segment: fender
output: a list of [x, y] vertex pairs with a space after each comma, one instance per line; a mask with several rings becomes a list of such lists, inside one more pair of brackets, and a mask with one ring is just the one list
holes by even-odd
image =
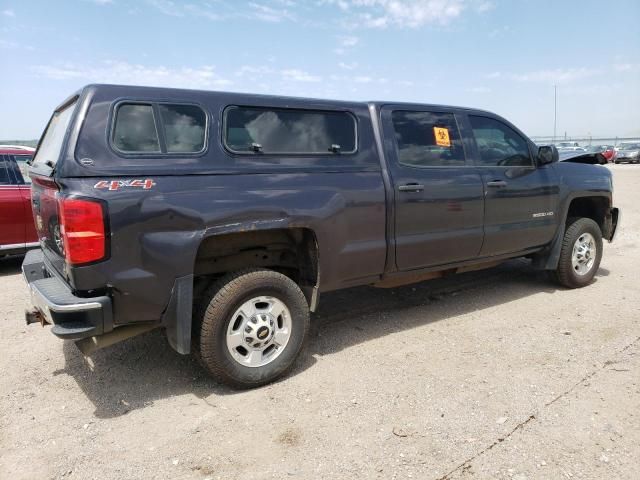
[[[264, 232], [290, 230], [294, 229], [307, 231], [311, 233], [314, 248], [313, 255], [305, 258], [304, 262], [315, 265], [315, 271], [313, 276], [306, 277], [307, 281], [299, 285], [308, 301], [311, 312], [316, 311], [319, 301], [320, 275], [321, 270], [320, 261], [320, 246], [318, 240], [318, 236], [315, 230], [305, 222], [297, 222], [288, 217], [277, 218], [254, 220], [214, 226], [207, 228], [200, 238], [200, 245], [209, 239], [216, 236], [251, 232]], [[313, 252], [306, 252], [310, 254]]]
[[[549, 246], [534, 255], [532, 259], [532, 267], [539, 270], [555, 270], [558, 266], [568, 215], [569, 208], [573, 200], [580, 198], [594, 197], [607, 198], [610, 210], [616, 210], [616, 223], [617, 221], [617, 209], [611, 209], [611, 196], [610, 192], [581, 191], [583, 192], [575, 192], [567, 195], [563, 201], [559, 224], [553, 240]], [[603, 236], [611, 241], [612, 236], [607, 237], [607, 232], [603, 232]]]

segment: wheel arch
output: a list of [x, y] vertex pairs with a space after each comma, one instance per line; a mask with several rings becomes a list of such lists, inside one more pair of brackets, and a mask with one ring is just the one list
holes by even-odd
[[316, 233], [312, 228], [270, 223], [252, 222], [248, 224], [239, 224], [232, 229], [222, 232], [210, 231], [201, 238], [194, 259], [193, 269], [196, 285], [195, 295], [198, 293], [198, 283], [210, 283], [211, 279], [229, 272], [246, 268], [270, 268], [285, 274], [297, 283], [303, 291], [312, 311], [315, 310], [318, 300], [318, 289], [320, 281], [319, 247]]
[[610, 239], [612, 233], [611, 218], [611, 197], [610, 193], [596, 192], [577, 192], [568, 196], [564, 203], [564, 207], [560, 211], [560, 218], [555, 237], [548, 247], [533, 256], [533, 266], [538, 269], [545, 270], [556, 270], [560, 257], [562, 242], [569, 220], [573, 218], [590, 218], [596, 222], [602, 231], [603, 238]]

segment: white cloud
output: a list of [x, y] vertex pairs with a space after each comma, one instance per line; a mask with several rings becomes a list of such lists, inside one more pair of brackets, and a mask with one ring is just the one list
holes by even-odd
[[341, 37], [341, 45], [344, 47], [348, 48], [355, 47], [359, 42], [359, 38], [355, 36], [343, 36], [345, 37]]
[[235, 73], [236, 76], [241, 77], [262, 76], [272, 74], [275, 72], [271, 67], [264, 66], [242, 65]]
[[491, 92], [491, 89], [487, 87], [481, 86], [475, 86], [477, 87], [472, 87], [466, 90], [473, 93], [487, 93]]
[[360, 83], [371, 83], [373, 80], [373, 78], [369, 76], [365, 76], [361, 75], [362, 76], [356, 76], [354, 79], [355, 82]]
[[213, 11], [206, 7], [194, 4], [188, 4], [184, 6], [184, 10], [189, 13], [196, 17], [205, 18], [209, 20], [216, 21], [223, 20], [224, 16], [217, 11]]
[[491, 38], [495, 38], [503, 35], [511, 31], [510, 26], [504, 26], [493, 30], [489, 32], [488, 37]]
[[568, 68], [546, 69], [521, 73], [496, 71], [483, 75], [484, 78], [496, 80], [502, 78], [522, 82], [559, 83], [568, 83], [602, 74], [601, 69], [594, 69], [582, 67], [576, 68]]
[[217, 74], [213, 66], [204, 66], [196, 68], [186, 67], [173, 69], [162, 66], [148, 66], [119, 61], [107, 61], [98, 65], [90, 66], [72, 64], [54, 65], [37, 65], [32, 67], [33, 72], [44, 77], [56, 80], [82, 80], [88, 83], [107, 83], [192, 88], [212, 89], [227, 87], [233, 83]]
[[358, 67], [358, 63], [357, 62], [347, 63], [343, 62], [339, 62], [338, 65], [341, 68], [347, 70], [353, 70], [357, 68]]
[[297, 6], [293, 0], [272, 0], [268, 2], [249, 2], [245, 8], [239, 8], [234, 4], [216, 1], [215, 3], [199, 1], [185, 3], [177, 0], [146, 0], [147, 3], [165, 15], [176, 17], [192, 16], [198, 18], [203, 18], [214, 21], [218, 21], [230, 19], [247, 19], [273, 23], [277, 23], [288, 20], [296, 20], [296, 15], [289, 9]]
[[277, 23], [287, 20], [295, 20], [295, 16], [287, 8], [276, 8], [263, 4], [251, 2], [249, 5], [252, 10], [248, 17], [268, 22]]
[[486, 12], [495, 8], [495, 3], [491, 1], [490, 1], [479, 0], [475, 2], [474, 8], [477, 12], [482, 13]]
[[0, 48], [7, 49], [14, 49], [19, 48], [19, 44], [13, 41], [6, 40], [0, 39]]
[[[327, 3], [337, 5], [340, 9], [355, 12], [359, 17], [360, 23], [370, 28], [384, 28], [392, 26], [415, 28], [430, 24], [446, 24], [461, 14], [465, 7], [465, 3], [475, 3], [467, 0], [353, 0], [327, 0]], [[487, 4], [484, 8], [488, 8], [488, 2], [480, 2], [479, 5]]]
[[614, 69], [618, 72], [631, 72], [635, 71], [640, 70], [640, 66], [639, 64], [627, 63], [617, 63], [613, 65]]
[[337, 55], [344, 55], [350, 53], [351, 50], [359, 44], [359, 38], [355, 36], [349, 35], [347, 36], [339, 36], [338, 38], [339, 46], [333, 50]]
[[21, 49], [30, 51], [34, 51], [35, 49], [33, 46], [19, 43], [9, 40], [0, 39], [0, 49], [9, 49], [7, 50]]
[[15, 17], [15, 13], [13, 10], [9, 9], [6, 9], [1, 12], [3, 16], [11, 17]]
[[163, 14], [171, 16], [180, 17], [185, 16], [181, 5], [171, 0], [147, 0], [147, 3], [159, 10]]
[[583, 67], [579, 68], [576, 68], [545, 70], [534, 71], [522, 74], [511, 74], [510, 77], [515, 80], [523, 82], [528, 82], [567, 83], [572, 81], [589, 77], [601, 73], [601, 70], [590, 69]]
[[319, 82], [323, 79], [318, 76], [312, 75], [307, 72], [297, 69], [286, 69], [281, 72], [282, 77], [286, 80], [301, 82]]

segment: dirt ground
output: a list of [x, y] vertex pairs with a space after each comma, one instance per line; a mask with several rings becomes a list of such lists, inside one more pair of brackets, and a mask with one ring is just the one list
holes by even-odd
[[561, 290], [521, 259], [490, 270], [389, 290], [359, 288], [323, 295], [320, 310], [313, 318], [317, 327], [294, 371], [281, 382], [252, 391], [237, 392], [211, 382], [193, 359], [175, 354], [161, 333], [146, 334], [96, 353], [88, 363], [72, 343], [63, 343], [38, 326], [25, 327], [22, 313], [30, 301], [19, 271], [20, 259], [0, 260], [0, 479], [66, 478], [94, 479], [284, 479], [416, 478], [421, 479], [624, 479], [637, 478], [640, 461], [640, 214], [640, 166], [615, 165], [614, 202], [623, 209], [622, 226], [614, 243], [606, 244], [602, 265], [594, 283], [582, 290]]

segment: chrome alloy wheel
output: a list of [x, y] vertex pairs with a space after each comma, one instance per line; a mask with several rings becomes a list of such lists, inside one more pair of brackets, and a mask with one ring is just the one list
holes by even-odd
[[596, 242], [592, 234], [584, 232], [580, 235], [574, 244], [571, 258], [573, 270], [579, 275], [584, 275], [590, 272], [595, 262], [597, 255], [597, 249]]
[[242, 304], [233, 315], [227, 329], [226, 340], [227, 349], [235, 360], [245, 367], [261, 367], [268, 364], [277, 358], [284, 350], [290, 338], [292, 325], [290, 312], [284, 303], [276, 297], [260, 296], [251, 299]]

